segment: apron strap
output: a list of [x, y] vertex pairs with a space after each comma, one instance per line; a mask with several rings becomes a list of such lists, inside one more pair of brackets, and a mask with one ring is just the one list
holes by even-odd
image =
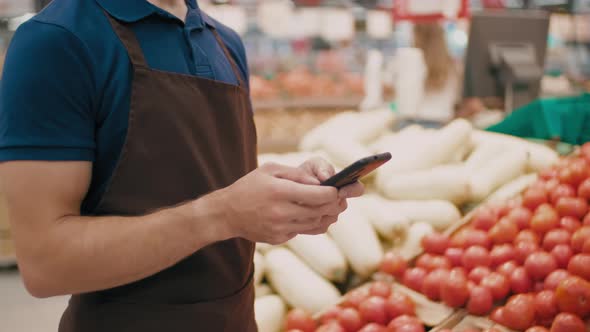
[[229, 62], [236, 77], [238, 82], [238, 85], [245, 88], [246, 86], [242, 77], [241, 71], [239, 69], [233, 57], [230, 53], [218, 32], [213, 28], [211, 30]]
[[104, 12], [111, 24], [115, 32], [125, 47], [128, 53], [131, 63], [136, 67], [140, 67], [147, 68], [149, 67], [145, 58], [139, 42], [135, 34], [130, 27], [121, 23], [110, 15], [108, 13]]

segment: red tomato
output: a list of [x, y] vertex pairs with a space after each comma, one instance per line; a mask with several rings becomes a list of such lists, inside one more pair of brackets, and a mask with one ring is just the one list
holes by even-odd
[[588, 213], [584, 218], [582, 222], [583, 226], [590, 226], [590, 213]]
[[401, 316], [389, 322], [388, 327], [390, 331], [395, 332], [424, 332], [424, 327], [421, 321], [415, 317], [407, 316]]
[[533, 253], [539, 250], [539, 249], [538, 245], [533, 242], [520, 242], [515, 245], [516, 257], [516, 261], [521, 264], [524, 264], [525, 260]]
[[590, 314], [590, 283], [582, 278], [574, 276], [570, 276], [559, 284], [555, 292], [558, 306], [561, 312], [570, 312], [584, 318]]
[[477, 315], [484, 315], [488, 313], [492, 309], [493, 305], [493, 297], [489, 289], [480, 286], [476, 286], [471, 290], [469, 299], [467, 305], [467, 309], [470, 314]]
[[477, 210], [472, 220], [471, 219], [471, 224], [474, 228], [486, 231], [490, 229], [490, 228], [494, 226], [498, 219], [498, 215], [491, 208], [487, 207], [482, 207]]
[[314, 332], [316, 328], [316, 323], [310, 314], [304, 310], [300, 309], [292, 309], [288, 314], [286, 318], [285, 329], [288, 330], [298, 329], [304, 332]]
[[444, 256], [440, 256], [428, 254], [423, 254], [417, 259], [416, 266], [424, 269], [429, 272], [438, 269], [450, 269], [451, 265], [450, 261]]
[[515, 262], [517, 261], [509, 261], [502, 264], [496, 268], [496, 272], [497, 272], [505, 276], [505, 277], [509, 278], [515, 269], [520, 266]]
[[553, 271], [557, 269], [557, 264], [555, 258], [551, 254], [544, 252], [535, 252], [528, 257], [525, 261], [524, 267], [529, 275], [533, 280], [543, 280], [547, 276]]
[[[364, 326], [362, 329], [358, 330], [358, 332], [389, 332], [386, 327], [383, 326], [375, 323], [371, 323], [369, 324]], [[407, 330], [407, 332], [411, 332], [411, 330]], [[400, 332], [402, 332], [401, 329]]]
[[405, 315], [410, 316], [415, 316], [415, 305], [413, 301], [406, 295], [398, 292], [394, 292], [389, 298], [386, 302], [386, 310], [388, 314], [389, 318], [393, 319], [397, 317]]
[[519, 294], [510, 298], [504, 308], [503, 316], [505, 321], [506, 327], [519, 330], [525, 330], [533, 325], [535, 318], [535, 299], [532, 295], [524, 294]]
[[571, 175], [571, 183], [576, 187], [580, 185], [590, 174], [590, 169], [587, 162], [581, 158], [576, 158], [571, 161], [569, 168]]
[[518, 234], [519, 228], [513, 223], [507, 219], [501, 219], [489, 232], [489, 236], [492, 240], [494, 244], [501, 244], [512, 243], [515, 239]]
[[519, 233], [515, 239], [514, 244], [516, 244], [520, 242], [532, 242], [535, 244], [539, 245], [540, 244], [540, 240], [539, 236], [533, 231], [528, 229], [527, 230], [523, 230]]
[[588, 162], [590, 162], [590, 144], [588, 143], [584, 143], [586, 144], [582, 145], [580, 152], [581, 152], [581, 156]]
[[583, 226], [583, 227], [579, 229], [572, 235], [571, 244], [572, 249], [575, 253], [579, 253], [582, 251], [585, 241], [590, 238], [590, 226]]
[[566, 184], [559, 184], [550, 194], [550, 199], [551, 203], [555, 205], [559, 200], [560, 199], [564, 197], [574, 197], [576, 196], [576, 192], [575, 188], [570, 185]]
[[576, 179], [571, 167], [563, 167], [558, 173], [558, 178], [561, 183], [569, 184], [573, 186], [576, 186]]
[[589, 254], [590, 254], [590, 239], [589, 239], [585, 241], [582, 249], [582, 253]]
[[336, 321], [332, 321], [319, 327], [315, 332], [346, 332], [342, 326], [337, 322]]
[[441, 294], [441, 286], [447, 278], [450, 272], [447, 270], [442, 269], [438, 269], [429, 273], [425, 278], [422, 287], [421, 292], [425, 295], [430, 299], [434, 301], [440, 300]]
[[537, 318], [543, 320], [548, 319], [552, 319], [558, 314], [558, 310], [556, 297], [554, 291], [545, 290], [536, 294], [535, 299], [535, 310]]
[[562, 269], [558, 269], [550, 273], [547, 277], [544, 282], [544, 286], [546, 290], [548, 290], [555, 291], [560, 283], [564, 280], [568, 278], [570, 275], [568, 271]]
[[467, 285], [467, 279], [464, 274], [458, 271], [451, 271], [447, 278], [443, 280], [440, 289], [440, 294], [441, 298], [445, 304], [451, 307], [457, 308], [462, 307], [466, 303], [469, 298], [470, 294]]
[[405, 271], [403, 279], [403, 284], [411, 289], [420, 292], [425, 278], [427, 274], [426, 270], [416, 267], [418, 268], [412, 268]]
[[341, 306], [345, 308], [347, 307], [358, 308], [360, 304], [370, 296], [369, 292], [367, 289], [363, 288], [359, 288], [351, 291], [345, 295], [342, 304], [341, 302]]
[[491, 271], [488, 267], [480, 266], [481, 267], [476, 267], [471, 270], [468, 276], [468, 279], [474, 282], [474, 283], [479, 284], [483, 278], [491, 273]]
[[553, 229], [546, 234], [543, 240], [543, 248], [548, 252], [552, 250], [556, 246], [560, 244], [569, 244], [571, 241], [571, 234], [567, 230], [561, 229]]
[[579, 229], [582, 225], [582, 224], [577, 218], [569, 217], [564, 217], [560, 219], [560, 227], [570, 232], [571, 233], [573, 233]]
[[503, 307], [499, 307], [495, 309], [494, 309], [490, 315], [490, 318], [492, 321], [502, 325], [505, 325], [506, 322], [504, 316], [504, 312], [505, 308]]
[[467, 229], [463, 229], [454, 234], [451, 238], [450, 247], [455, 248], [460, 248], [464, 250], [467, 237], [466, 234]]
[[526, 330], [525, 332], [548, 332], [550, 331], [546, 328], [542, 326], [535, 326]]
[[511, 244], [501, 244], [503, 245], [498, 245], [493, 248], [490, 253], [491, 263], [491, 267], [496, 267], [504, 263], [515, 259], [516, 256], [516, 252], [514, 248]]
[[585, 199], [588, 201], [590, 201], [590, 178], [588, 178], [582, 182], [578, 188], [578, 197]]
[[569, 262], [568, 267], [568, 271], [570, 274], [578, 276], [586, 280], [590, 280], [590, 254], [580, 254], [573, 256]]
[[581, 219], [585, 216], [588, 211], [588, 204], [586, 200], [582, 198], [572, 197], [564, 197], [559, 199], [557, 203], [556, 208], [560, 216], [564, 217], [565, 216], [569, 216]]
[[541, 171], [539, 174], [540, 179], [548, 181], [552, 180], [556, 180], [557, 174], [557, 169], [554, 167], [550, 167], [552, 168], [547, 168]]
[[566, 244], [561, 244], [556, 246], [552, 249], [551, 253], [555, 259], [558, 267], [561, 268], [566, 268], [570, 260], [573, 255], [573, 252], [570, 246]]
[[548, 202], [548, 196], [546, 191], [538, 188], [529, 188], [524, 192], [523, 197], [523, 205], [532, 211], [534, 211], [539, 206]]
[[521, 267], [517, 267], [514, 271], [510, 276], [510, 283], [512, 292], [516, 294], [527, 293], [531, 291], [533, 287], [532, 281], [525, 268]]
[[543, 234], [551, 230], [556, 228], [559, 224], [559, 216], [556, 210], [549, 205], [545, 204], [539, 207], [535, 212], [532, 218], [531, 223], [531, 229], [539, 234]]
[[568, 313], [561, 313], [557, 315], [551, 327], [551, 332], [584, 332], [586, 328], [584, 323], [578, 316]]
[[375, 296], [379, 296], [385, 298], [389, 297], [391, 294], [392, 290], [391, 285], [385, 282], [381, 281], [377, 281], [372, 284], [369, 291], [370, 295]]
[[380, 324], [386, 324], [388, 321], [388, 316], [386, 308], [386, 300], [380, 297], [372, 296], [362, 302], [359, 306], [359, 312], [364, 321], [370, 322], [374, 322]]
[[359, 312], [352, 308], [344, 308], [340, 313], [338, 317], [338, 323], [344, 328], [346, 332], [355, 332], [359, 330], [364, 324], [363, 320]]
[[487, 232], [481, 230], [471, 229], [466, 229], [465, 237], [466, 235], [465, 243], [465, 247], [468, 248], [474, 246], [480, 246], [489, 249], [491, 246], [491, 240], [489, 237]]
[[510, 284], [507, 278], [500, 274], [495, 272], [494, 272], [483, 278], [481, 282], [481, 286], [488, 288], [491, 292], [495, 300], [500, 300], [506, 297], [510, 291]]
[[433, 233], [427, 235], [423, 237], [421, 241], [422, 247], [426, 253], [429, 253], [439, 255], [443, 255], [445, 251], [450, 245], [450, 238], [446, 235], [439, 233]]
[[[555, 178], [553, 178], [548, 180], [545, 183], [545, 190], [549, 193], [553, 192], [560, 184], [559, 180]], [[556, 173], [555, 175], [557, 175]]]
[[464, 250], [460, 248], [448, 248], [445, 252], [445, 256], [450, 262], [452, 266], [460, 266], [462, 263], [462, 259], [464, 252]]
[[518, 207], [509, 212], [508, 216], [507, 216], [509, 220], [516, 224], [519, 229], [525, 229], [529, 227], [532, 216], [532, 212], [528, 209], [525, 207]]
[[398, 278], [403, 277], [404, 273], [407, 268], [407, 263], [405, 259], [400, 255], [396, 253], [391, 252], [387, 252], [384, 256], [384, 258], [380, 266], [380, 271], [382, 272]]
[[322, 314], [319, 320], [320, 324], [325, 324], [331, 321], [337, 321], [341, 311], [343, 310], [341, 307], [337, 306], [328, 309]]
[[462, 260], [463, 267], [469, 271], [474, 268], [478, 266], [491, 266], [491, 259], [488, 251], [486, 248], [479, 246], [474, 246], [467, 249], [464, 254]]

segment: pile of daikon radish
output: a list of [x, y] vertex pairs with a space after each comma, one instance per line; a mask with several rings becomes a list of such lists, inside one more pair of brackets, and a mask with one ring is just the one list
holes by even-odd
[[280, 332], [287, 307], [297, 307], [316, 313], [340, 301], [341, 295], [333, 283], [343, 282], [350, 270], [361, 279], [370, 277], [378, 267], [387, 248], [394, 248], [409, 260], [419, 254], [421, 237], [432, 232], [444, 230], [461, 219], [460, 207], [467, 203], [476, 203], [486, 200], [506, 200], [516, 195], [537, 178], [535, 173], [558, 162], [558, 154], [550, 148], [514, 137], [474, 130], [468, 121], [456, 120], [439, 130], [410, 126], [396, 133], [389, 131], [396, 119], [392, 112], [386, 111], [362, 113], [352, 112], [340, 114], [311, 131], [302, 140], [299, 152], [277, 155], [259, 155], [259, 163], [274, 162], [296, 167], [313, 156], [323, 157], [341, 169], [357, 160], [375, 153], [391, 152], [393, 159], [375, 172], [367, 182], [367, 195], [349, 202], [349, 208], [329, 230], [328, 234], [313, 236], [298, 236], [282, 246], [258, 245], [256, 255], [256, 317], [261, 332]]

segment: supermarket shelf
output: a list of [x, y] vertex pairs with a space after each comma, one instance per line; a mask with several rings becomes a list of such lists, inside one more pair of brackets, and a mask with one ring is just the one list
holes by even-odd
[[340, 98], [330, 97], [307, 97], [309, 98], [279, 99], [274, 100], [254, 101], [253, 106], [255, 110], [268, 109], [294, 109], [311, 108], [320, 110], [325, 109], [333, 110], [336, 109], [356, 109], [362, 100], [361, 97], [344, 97]]

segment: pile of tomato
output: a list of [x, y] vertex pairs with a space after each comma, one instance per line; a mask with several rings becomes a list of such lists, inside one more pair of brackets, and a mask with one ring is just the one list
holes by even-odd
[[286, 327], [287, 332], [425, 332], [422, 322], [415, 315], [416, 308], [414, 302], [405, 294], [393, 291], [391, 284], [377, 281], [367, 286], [353, 290], [346, 294], [340, 304], [325, 311], [317, 321], [304, 311], [296, 309], [291, 311], [287, 316]]
[[[503, 204], [490, 204], [479, 208], [468, 225], [453, 235], [433, 234], [425, 236], [421, 241], [425, 253], [416, 260], [414, 267], [408, 268], [406, 262], [394, 253], [388, 253], [381, 266], [381, 271], [396, 277], [408, 287], [421, 292], [434, 301], [441, 301], [454, 308], [464, 307], [473, 315], [488, 315], [496, 322], [509, 328], [521, 331], [582, 332], [586, 331], [585, 319], [590, 318], [590, 144], [586, 144], [579, 155], [564, 159], [556, 166], [540, 174], [540, 179], [526, 190], [521, 197]], [[497, 303], [506, 303], [498, 308]]]

